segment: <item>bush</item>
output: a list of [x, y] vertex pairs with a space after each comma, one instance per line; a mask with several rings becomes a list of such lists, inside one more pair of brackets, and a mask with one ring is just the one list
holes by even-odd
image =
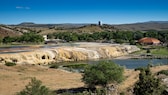
[[162, 91], [163, 93], [164, 88], [161, 84], [161, 81], [158, 79], [157, 79], [152, 75], [150, 70], [149, 67], [145, 69], [140, 72], [139, 76], [139, 80], [135, 85], [134, 90], [134, 94], [137, 95], [161, 95]]
[[15, 66], [17, 64], [13, 62], [6, 62], [5, 65], [8, 66]]
[[51, 64], [49, 68], [55, 68], [55, 69], [59, 68], [59, 65], [57, 64]]
[[124, 68], [120, 66], [119, 65], [112, 62], [107, 61], [103, 61], [97, 64], [85, 66], [87, 67], [84, 69], [83, 80], [86, 84], [88, 84], [89, 87], [93, 87], [94, 89], [95, 85], [100, 85], [104, 87], [107, 87], [107, 84], [114, 83], [118, 82], [116, 83], [118, 83], [122, 81], [123, 79], [123, 74]]
[[146, 53], [151, 53], [150, 49], [147, 49]]
[[160, 71], [156, 74], [160, 75], [158, 74], [164, 74], [168, 76], [168, 70], [163, 70], [161, 71]]
[[136, 70], [134, 71], [139, 71], [137, 70], [141, 71], [145, 69], [144, 67], [139, 67], [134, 69]]
[[48, 88], [44, 86], [43, 86], [41, 81], [36, 79], [37, 78], [31, 78], [31, 82], [27, 83], [29, 84], [25, 86], [25, 89], [24, 89], [18, 93], [16, 94], [19, 95], [55, 95], [49, 91], [49, 88]]

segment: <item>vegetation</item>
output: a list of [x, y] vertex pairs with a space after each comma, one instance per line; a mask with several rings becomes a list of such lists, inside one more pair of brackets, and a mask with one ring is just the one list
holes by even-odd
[[138, 40], [144, 37], [153, 37], [158, 39], [165, 43], [166, 42], [168, 42], [168, 31], [155, 31], [149, 30], [149, 31], [144, 33], [139, 31], [134, 32], [130, 31], [124, 31], [108, 32], [110, 31], [105, 32], [97, 31], [99, 32], [89, 33], [84, 33], [68, 32], [59, 32], [51, 34], [48, 34], [48, 37], [51, 38], [57, 38], [65, 40], [68, 42], [71, 41], [92, 41], [103, 40], [107, 40], [107, 41], [112, 39], [116, 39], [114, 41], [117, 43], [128, 43], [135, 44], [135, 40]]
[[42, 36], [32, 32], [28, 33], [26, 33], [19, 37], [9, 37], [11, 36], [4, 37], [2, 42], [6, 44], [14, 42], [27, 43], [40, 43], [44, 41], [44, 38]]
[[[107, 95], [105, 89], [99, 88], [98, 88], [93, 91], [85, 89], [84, 91], [74, 93], [70, 92], [66, 91], [68, 92], [64, 92], [59, 95]], [[78, 89], [78, 91], [79, 91], [79, 90]]]
[[168, 70], [163, 70], [161, 71], [160, 71], [156, 74], [160, 75], [158, 74], [163, 74], [168, 76]]
[[139, 71], [137, 70], [142, 71], [144, 70], [144, 67], [139, 67], [134, 69], [136, 70], [134, 71]]
[[135, 85], [134, 90], [134, 94], [137, 95], [161, 95], [164, 89], [165, 88], [161, 85], [161, 81], [153, 76], [151, 73], [149, 66], [145, 69], [142, 69], [139, 75], [139, 80]]
[[142, 47], [138, 47], [142, 49], [139, 51], [133, 53], [135, 54], [148, 54], [146, 53], [153, 55], [164, 56], [168, 56], [168, 48], [167, 48], [164, 46], [156, 46], [152, 47], [151, 45], [150, 49], [143, 49]]
[[75, 69], [83, 69], [89, 64], [71, 64], [70, 65], [66, 65], [62, 66], [65, 67]]
[[100, 85], [104, 87], [107, 87], [108, 84], [113, 83], [120, 83], [123, 79], [123, 71], [124, 71], [123, 67], [119, 66], [119, 65], [112, 62], [104, 61], [101, 62], [97, 64], [92, 65], [88, 65], [84, 70], [83, 79], [82, 79], [87, 85], [88, 83], [88, 86], [93, 88], [94, 87], [97, 85]]
[[59, 68], [59, 65], [55, 64], [52, 64], [48, 67], [51, 68], [55, 68], [55, 69]]
[[15, 66], [17, 64], [13, 62], [6, 62], [5, 65], [8, 66]]
[[54, 95], [54, 94], [50, 92], [49, 88], [48, 88], [45, 86], [43, 86], [41, 81], [36, 79], [37, 78], [33, 78], [32, 77], [31, 82], [27, 83], [29, 84], [25, 86], [25, 89], [24, 89], [18, 93], [16, 94], [19, 95]]
[[158, 55], [168, 55], [168, 49], [166, 48], [156, 48], [158, 49], [154, 49], [150, 52], [153, 54]]

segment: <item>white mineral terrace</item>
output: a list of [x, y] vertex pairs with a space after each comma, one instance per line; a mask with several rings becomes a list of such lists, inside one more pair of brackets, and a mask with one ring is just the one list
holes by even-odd
[[43, 48], [29, 49], [25, 49], [24, 47], [25, 52], [27, 50], [27, 52], [6, 53], [2, 54], [0, 54], [0, 63], [3, 64], [6, 62], [15, 62], [18, 64], [47, 64], [53, 62], [57, 62], [72, 61], [91, 60], [95, 59], [112, 58], [129, 54], [130, 53], [140, 50], [140, 49], [135, 46], [129, 45], [108, 44], [106, 43], [93, 43], [85, 42], [82, 42], [78, 43], [72, 43], [76, 45], [72, 46], [60, 46], [48, 48]]

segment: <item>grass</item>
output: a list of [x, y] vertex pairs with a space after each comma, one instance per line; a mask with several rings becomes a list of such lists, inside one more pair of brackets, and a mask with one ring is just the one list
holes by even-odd
[[55, 69], [59, 68], [59, 65], [57, 64], [52, 64], [48, 67], [51, 68], [55, 68]]
[[85, 64], [81, 63], [82, 64], [74, 64], [66, 65], [62, 66], [65, 67], [75, 69], [85, 69], [83, 68], [89, 64]]
[[[156, 47], [152, 46], [150, 47], [151, 49], [150, 50], [150, 54], [154, 55], [167, 56], [168, 56], [168, 48], [167, 47], [155, 46]], [[147, 50], [146, 50], [139, 46], [137, 46], [141, 48], [141, 50], [133, 53], [134, 54], [147, 54]]]
[[168, 76], [168, 70], [163, 70], [161, 71], [160, 71], [156, 74], [164, 74]]
[[15, 66], [17, 64], [13, 62], [6, 62], [5, 65], [8, 66]]
[[159, 55], [164, 55], [168, 56], [168, 49], [166, 48], [160, 48], [158, 49], [152, 49], [151, 52], [152, 54]]

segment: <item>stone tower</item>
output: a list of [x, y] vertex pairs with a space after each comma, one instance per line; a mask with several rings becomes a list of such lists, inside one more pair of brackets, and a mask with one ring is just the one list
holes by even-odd
[[100, 21], [98, 21], [98, 25], [101, 26], [102, 26], [102, 22]]

